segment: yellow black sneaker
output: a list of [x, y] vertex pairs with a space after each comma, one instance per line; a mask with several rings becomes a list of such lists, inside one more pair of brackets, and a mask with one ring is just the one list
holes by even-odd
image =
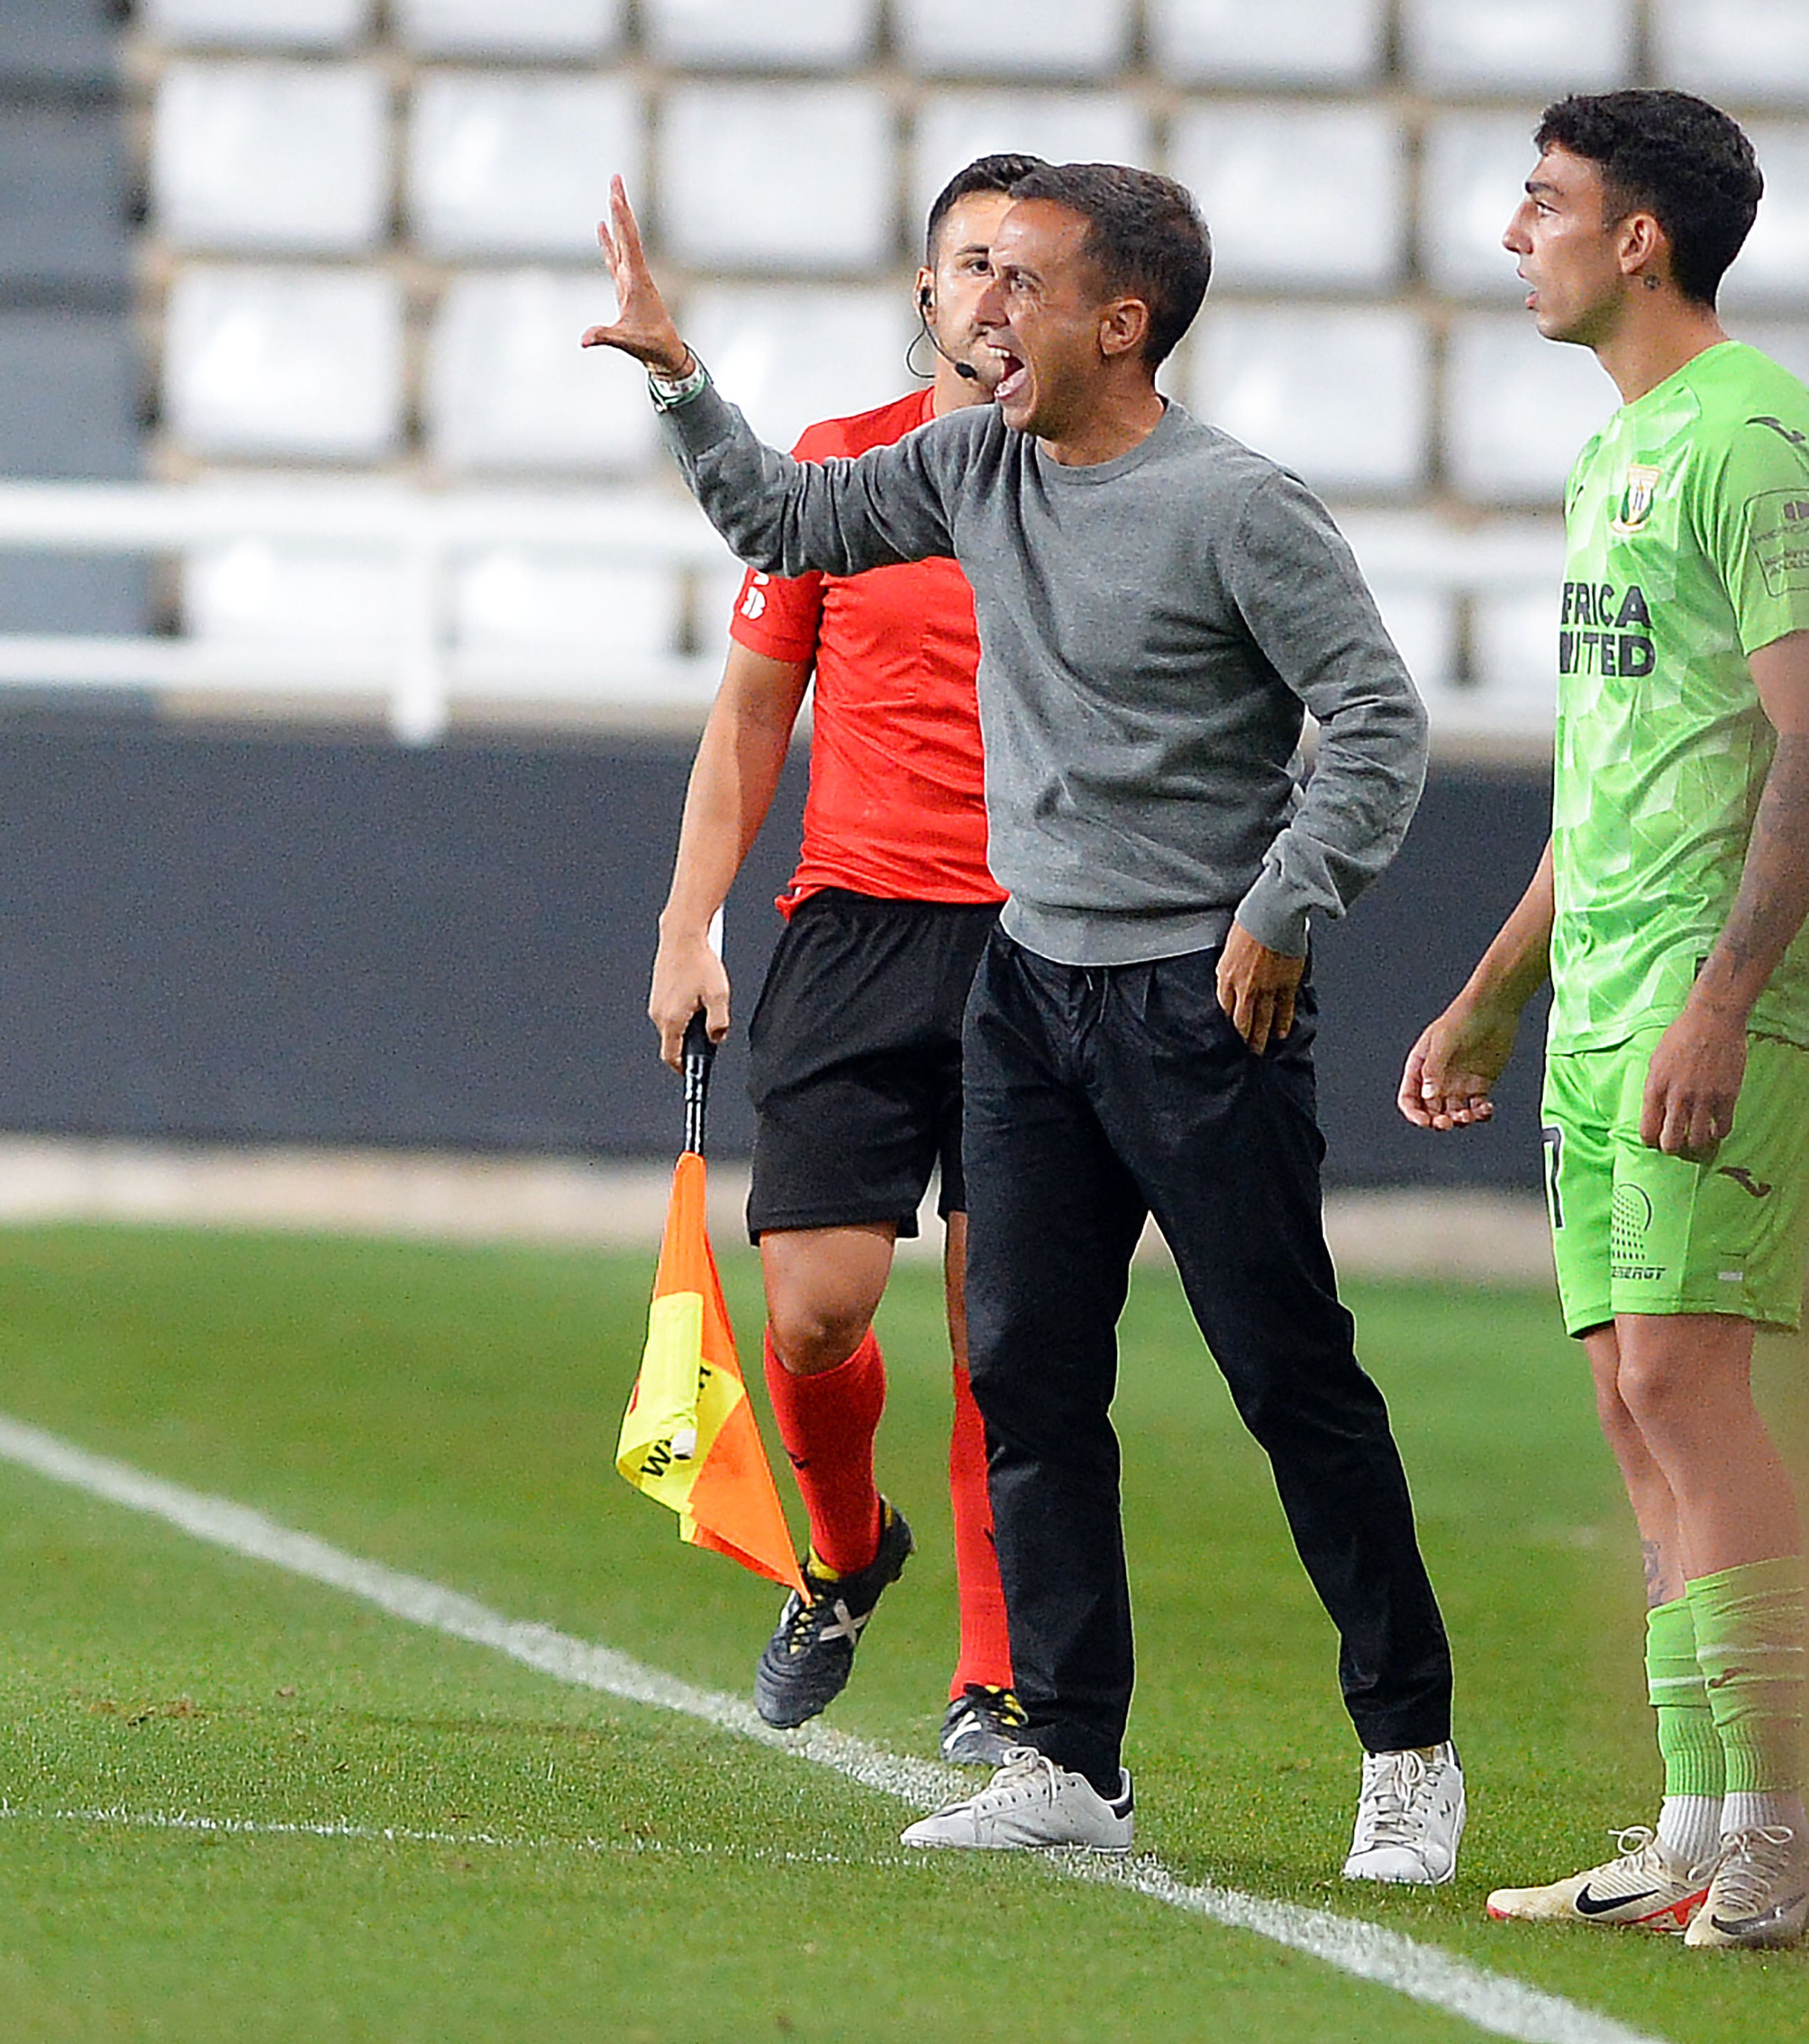
[[793, 1729], [817, 1715], [840, 1692], [848, 1679], [856, 1646], [883, 1590], [898, 1577], [915, 1544], [904, 1515], [881, 1498], [881, 1531], [874, 1560], [858, 1573], [829, 1579], [812, 1572], [808, 1557], [802, 1570], [808, 1597], [790, 1595], [755, 1671], [755, 1698], [759, 1715], [767, 1724]]
[[949, 1704], [941, 1729], [939, 1746], [942, 1758], [951, 1765], [1002, 1766], [1007, 1754], [1021, 1743], [1020, 1731], [1027, 1721], [1023, 1707], [1012, 1689], [970, 1683]]

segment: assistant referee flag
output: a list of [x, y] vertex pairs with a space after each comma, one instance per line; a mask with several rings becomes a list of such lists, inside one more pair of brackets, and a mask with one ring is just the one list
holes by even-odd
[[705, 1224], [704, 1158], [689, 1149], [678, 1161], [666, 1219], [641, 1368], [622, 1425], [616, 1464], [624, 1480], [678, 1513], [682, 1539], [726, 1554], [762, 1575], [805, 1593], [789, 1533], [742, 1376]]

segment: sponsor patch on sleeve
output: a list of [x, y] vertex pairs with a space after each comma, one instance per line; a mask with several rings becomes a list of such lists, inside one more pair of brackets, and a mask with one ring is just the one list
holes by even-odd
[[1749, 530], [1753, 558], [1762, 574], [1767, 594], [1773, 597], [1809, 591], [1809, 487], [1760, 493], [1752, 499]]

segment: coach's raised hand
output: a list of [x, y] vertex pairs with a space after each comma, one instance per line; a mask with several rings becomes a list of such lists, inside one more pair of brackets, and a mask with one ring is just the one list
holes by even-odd
[[637, 225], [620, 175], [610, 180], [610, 221], [598, 222], [597, 238], [614, 281], [619, 314], [614, 323], [589, 328], [582, 337], [582, 346], [613, 348], [629, 354], [659, 375], [676, 382], [692, 367], [694, 359], [675, 327], [647, 263]]

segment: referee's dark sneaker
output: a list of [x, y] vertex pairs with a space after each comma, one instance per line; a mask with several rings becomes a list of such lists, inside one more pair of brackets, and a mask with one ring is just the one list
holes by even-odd
[[858, 1573], [828, 1578], [813, 1573], [808, 1557], [802, 1569], [808, 1601], [794, 1593], [787, 1600], [775, 1631], [760, 1657], [755, 1672], [755, 1696], [759, 1715], [769, 1724], [787, 1729], [800, 1726], [821, 1712], [847, 1685], [858, 1642], [884, 1589], [898, 1577], [915, 1544], [904, 1515], [881, 1498], [881, 1531], [874, 1560]]

